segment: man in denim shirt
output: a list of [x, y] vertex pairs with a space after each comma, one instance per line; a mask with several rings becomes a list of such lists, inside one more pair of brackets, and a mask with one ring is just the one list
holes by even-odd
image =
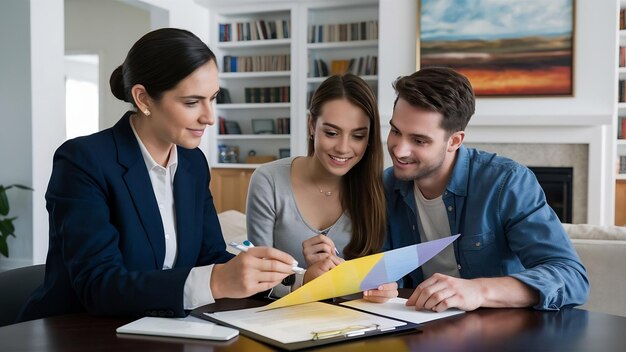
[[453, 307], [465, 310], [473, 310], [479, 307], [533, 307], [537, 309], [556, 310], [563, 306], [583, 304], [587, 300], [589, 285], [585, 270], [559, 220], [547, 203], [544, 194], [533, 173], [527, 168], [509, 159], [463, 146], [464, 130], [474, 112], [475, 100], [472, 87], [465, 77], [449, 68], [424, 68], [409, 76], [399, 78], [394, 84], [397, 93], [387, 144], [394, 166], [384, 171], [384, 180], [388, 212], [388, 250], [460, 233], [461, 237], [445, 250], [403, 279], [404, 287], [417, 287], [406, 304], [417, 308], [438, 311]]

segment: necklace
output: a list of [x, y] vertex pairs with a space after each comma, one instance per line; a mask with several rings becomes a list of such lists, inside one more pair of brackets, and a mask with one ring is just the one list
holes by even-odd
[[324, 195], [326, 197], [330, 197], [338, 190], [326, 190], [326, 191], [321, 187], [318, 184], [314, 183], [314, 186], [318, 189], [319, 193]]
[[321, 188], [317, 187], [319, 188], [319, 193], [321, 193], [325, 195], [327, 197], [333, 196], [332, 195], [332, 191], [326, 191], [326, 192]]

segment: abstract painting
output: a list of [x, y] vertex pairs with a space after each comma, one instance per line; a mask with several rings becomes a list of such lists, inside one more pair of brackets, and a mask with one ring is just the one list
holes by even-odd
[[574, 0], [421, 0], [420, 9], [419, 28], [420, 67], [443, 66], [454, 68], [469, 78], [477, 96], [573, 96], [573, 68]]

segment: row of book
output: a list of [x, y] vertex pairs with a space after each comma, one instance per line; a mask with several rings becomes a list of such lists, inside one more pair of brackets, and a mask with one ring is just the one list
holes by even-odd
[[619, 46], [619, 67], [626, 67], [626, 47]]
[[290, 86], [281, 86], [279, 87], [247, 87], [244, 89], [245, 99], [245, 103], [284, 103], [290, 101]]
[[276, 133], [279, 134], [290, 134], [290, 118], [288, 117], [280, 117], [276, 119], [277, 121], [277, 126]]
[[626, 29], [626, 10], [624, 9], [620, 9], [620, 19], [619, 26], [620, 30]]
[[377, 56], [366, 56], [364, 57], [355, 58], [348, 60], [331, 60], [330, 71], [326, 62], [321, 59], [309, 59], [309, 68], [308, 77], [325, 77], [331, 75], [350, 73], [357, 75], [377, 75]]
[[626, 174], [626, 155], [620, 155], [617, 162], [617, 173], [620, 174]]
[[352, 23], [338, 24], [312, 25], [308, 27], [308, 43], [314, 43], [337, 42], [347, 41], [370, 40], [374, 40], [378, 39], [378, 22], [377, 20]]
[[290, 38], [290, 20], [259, 20], [257, 21], [226, 23], [219, 23], [219, 41], [222, 42], [245, 41], [258, 40]]
[[[252, 119], [252, 132], [255, 134], [267, 133], [276, 134], [290, 134], [290, 117], [278, 117], [275, 124], [277, 128], [274, 128], [274, 119]], [[220, 135], [233, 134], [242, 134], [242, 130], [238, 122], [233, 120], [228, 120], [221, 116], [220, 115], [218, 125]]]
[[624, 80], [619, 80], [618, 85], [618, 101], [621, 102], [626, 102], [626, 81]]
[[617, 138], [620, 139], [626, 139], [626, 117], [624, 116], [619, 116], [618, 118], [617, 131]]
[[290, 71], [290, 60], [291, 56], [287, 54], [283, 55], [234, 56], [226, 55], [223, 59], [223, 72], [255, 72], [278, 71]]

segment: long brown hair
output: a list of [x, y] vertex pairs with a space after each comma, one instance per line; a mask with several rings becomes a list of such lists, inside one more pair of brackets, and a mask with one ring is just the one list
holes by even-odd
[[[312, 97], [309, 109], [311, 122], [315, 126], [324, 104], [330, 101], [338, 99], [345, 99], [361, 109], [370, 120], [370, 126], [367, 146], [362, 159], [342, 178], [342, 197], [341, 201], [343, 208], [347, 210], [352, 223], [352, 235], [350, 241], [343, 251], [345, 257], [349, 259], [371, 254], [380, 251], [384, 243], [386, 231], [386, 218], [385, 199], [382, 182], [383, 162], [383, 152], [380, 131], [380, 118], [375, 96], [369, 86], [360, 77], [350, 74], [332, 76], [327, 79], [317, 88]], [[314, 152], [314, 140], [308, 139], [308, 156], [312, 156]]]

